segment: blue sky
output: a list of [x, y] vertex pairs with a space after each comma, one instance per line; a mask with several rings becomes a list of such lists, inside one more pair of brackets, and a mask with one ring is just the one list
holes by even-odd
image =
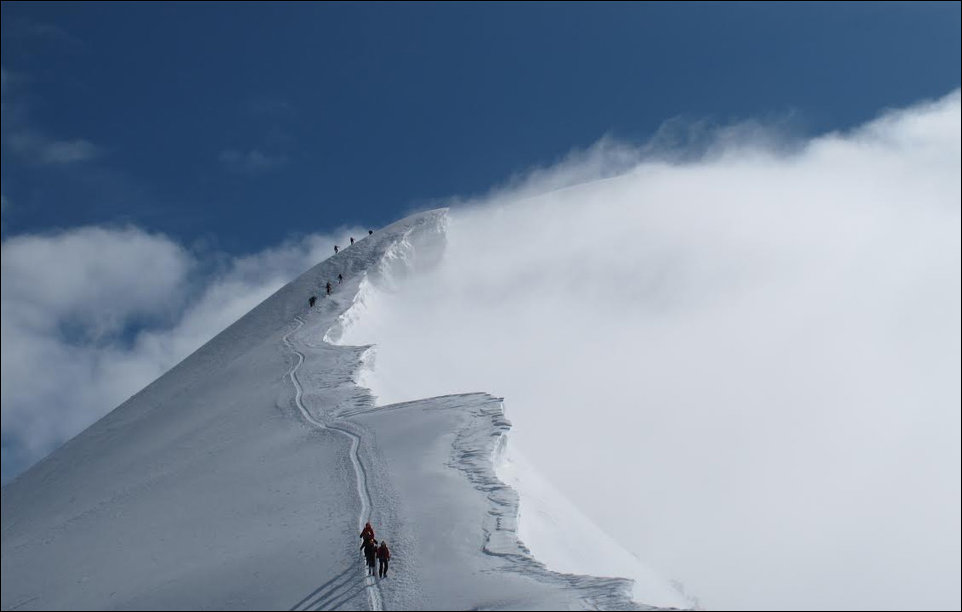
[[547, 165], [608, 135], [630, 142], [643, 142], [670, 118], [723, 123], [751, 118], [779, 122], [804, 135], [852, 127], [886, 109], [944, 95], [960, 83], [960, 4], [625, 4], [334, 4], [273, 2], [264, 4], [88, 3], [2, 3], [3, 109], [3, 237], [88, 225], [132, 224], [163, 233], [187, 245], [204, 245], [232, 254], [253, 252], [288, 237], [350, 224], [377, 227], [446, 196], [476, 194], [534, 166]]

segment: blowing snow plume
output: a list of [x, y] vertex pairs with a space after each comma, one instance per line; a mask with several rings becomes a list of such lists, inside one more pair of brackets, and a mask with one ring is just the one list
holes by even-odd
[[[510, 461], [532, 466], [611, 537], [653, 567], [683, 582], [708, 608], [882, 608], [959, 609], [960, 595], [960, 98], [958, 91], [938, 101], [886, 115], [850, 133], [826, 135], [786, 150], [751, 139], [724, 139], [697, 161], [671, 162], [647, 153], [612, 177], [606, 177], [603, 148], [522, 184], [456, 208], [450, 215], [445, 256], [438, 266], [387, 289], [368, 292], [341, 340], [345, 344], [377, 343], [374, 368], [365, 378], [382, 404], [468, 390], [502, 395], [512, 423]], [[592, 560], [565, 554], [564, 536], [547, 530], [521, 469], [517, 479], [521, 494], [521, 534], [536, 556], [560, 571], [592, 571]], [[587, 179], [586, 175], [604, 178], [535, 195], [538, 191]]]

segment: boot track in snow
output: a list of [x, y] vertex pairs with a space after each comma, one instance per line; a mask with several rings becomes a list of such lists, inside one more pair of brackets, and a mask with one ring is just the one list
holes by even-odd
[[[305, 358], [303, 354], [295, 348], [290, 337], [304, 326], [304, 320], [299, 316], [295, 316], [297, 326], [283, 337], [284, 344], [294, 353], [296, 360], [288, 373], [290, 379], [295, 389], [295, 403], [305, 421], [318, 428], [336, 431], [346, 436], [351, 440], [351, 444], [349, 456], [354, 469], [358, 493], [361, 504], [361, 510], [357, 529], [361, 530], [370, 517], [372, 505], [367, 483], [367, 475], [358, 455], [358, 451], [360, 444], [360, 438], [357, 434], [333, 424], [325, 423], [314, 418], [302, 403], [303, 389], [297, 377], [297, 371], [303, 363]], [[379, 585], [373, 576], [369, 575], [366, 564], [364, 570], [364, 579], [371, 609], [375, 611], [383, 610], [383, 600]]]

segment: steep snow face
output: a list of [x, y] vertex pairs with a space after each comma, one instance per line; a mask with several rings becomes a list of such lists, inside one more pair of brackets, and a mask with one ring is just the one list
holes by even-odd
[[[362, 240], [287, 285], [153, 383], [3, 489], [2, 608], [289, 608], [306, 595], [328, 593], [318, 585], [361, 585], [325, 602], [356, 609], [369, 607], [371, 598], [356, 571], [357, 531], [365, 512], [351, 460], [354, 441], [339, 431], [307, 422], [298, 409], [304, 406], [319, 423], [342, 411], [369, 405], [370, 395], [349, 380], [364, 348], [333, 348], [318, 341], [350, 303], [367, 271], [378, 266], [395, 245], [440, 224], [442, 213], [429, 213], [410, 218]], [[296, 357], [290, 336], [300, 316], [308, 321], [301, 333], [318, 339], [316, 350], [304, 352], [299, 390], [293, 383]], [[325, 297], [326, 282], [335, 283], [334, 295]], [[318, 296], [318, 306], [308, 311], [308, 297]]]
[[[483, 394], [452, 396], [375, 409], [371, 394], [353, 381], [369, 348], [332, 345], [324, 340], [338, 335], [374, 285], [436, 262], [443, 247], [444, 211], [434, 211], [410, 217], [357, 242], [290, 283], [159, 379], [2, 489], [2, 608], [7, 609], [97, 608], [102, 609], [417, 609], [432, 608], [635, 609], [626, 580], [553, 573], [532, 558], [516, 538], [517, 497], [495, 477], [492, 459], [507, 426], [499, 400]], [[381, 581], [365, 575], [359, 558], [357, 533], [368, 519], [392, 548], [391, 574]], [[319, 299], [314, 309], [306, 303], [311, 295]], [[333, 295], [324, 295], [327, 281], [333, 284]]]

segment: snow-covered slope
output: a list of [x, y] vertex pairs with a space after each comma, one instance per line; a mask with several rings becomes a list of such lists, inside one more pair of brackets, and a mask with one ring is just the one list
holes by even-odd
[[[361, 240], [291, 282], [184, 361], [2, 490], [2, 608], [7, 609], [83, 608], [490, 609], [634, 608], [627, 580], [555, 574], [533, 559], [516, 537], [517, 495], [496, 478], [492, 461], [508, 428], [499, 399], [482, 394], [449, 396], [378, 408], [367, 390], [354, 382], [367, 348], [329, 344], [349, 320], [361, 286], [372, 278], [395, 279], [409, 268], [432, 263], [443, 249], [444, 210], [412, 216]], [[381, 582], [364, 576], [357, 548], [360, 525], [369, 518], [392, 549], [391, 575]], [[324, 297], [325, 282], [334, 282], [334, 295]], [[316, 308], [306, 307], [310, 295], [319, 296]]]

